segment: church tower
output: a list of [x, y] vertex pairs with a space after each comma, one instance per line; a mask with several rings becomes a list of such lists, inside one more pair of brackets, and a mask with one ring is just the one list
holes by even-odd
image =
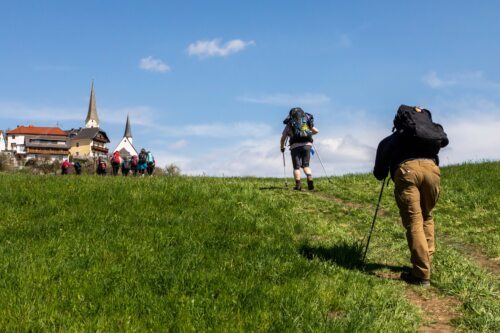
[[125, 128], [124, 135], [120, 142], [117, 146], [113, 151], [113, 152], [117, 151], [119, 152], [121, 157], [123, 158], [125, 157], [129, 158], [135, 155], [139, 155], [132, 143], [133, 141], [131, 128], [130, 123], [129, 115], [127, 115], [126, 125]]
[[133, 141], [132, 134], [130, 124], [129, 118], [129, 114], [127, 114], [126, 126], [125, 127], [124, 138], [128, 139], [128, 140], [132, 145]]
[[91, 93], [90, 97], [88, 113], [86, 118], [85, 123], [86, 128], [99, 128], [99, 119], [97, 113], [95, 96], [94, 87], [94, 81], [92, 81]]

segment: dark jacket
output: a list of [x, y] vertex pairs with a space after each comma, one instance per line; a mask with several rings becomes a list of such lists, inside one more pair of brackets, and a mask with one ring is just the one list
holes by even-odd
[[[409, 160], [423, 158], [435, 160], [436, 165], [439, 165], [439, 159], [437, 154], [431, 154], [420, 151], [407, 140], [406, 140], [396, 133], [394, 133], [383, 139], [379, 144], [377, 150], [375, 164], [373, 172], [374, 176], [379, 180], [384, 180], [390, 170], [392, 180], [399, 165], [403, 162]], [[448, 144], [448, 140], [440, 145], [443, 147]]]

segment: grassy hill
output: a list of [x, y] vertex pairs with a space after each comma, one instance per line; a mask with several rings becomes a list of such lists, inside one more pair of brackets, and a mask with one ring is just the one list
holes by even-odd
[[438, 308], [448, 308], [453, 315], [452, 327], [461, 331], [500, 331], [500, 311], [498, 270], [500, 251], [499, 208], [500, 163], [491, 162], [442, 168], [442, 194], [435, 212], [437, 244], [431, 290], [406, 285], [397, 278], [404, 266], [409, 266], [409, 256], [404, 233], [392, 195], [393, 183], [385, 192], [365, 265], [358, 260], [370, 225], [381, 184], [369, 175], [351, 175], [317, 180], [317, 192], [298, 192], [283, 188], [283, 179], [179, 177], [146, 178], [0, 175], [0, 331], [119, 331], [312, 332], [410, 332], [433, 327], [439, 320], [427, 311], [429, 304], [439, 299]]

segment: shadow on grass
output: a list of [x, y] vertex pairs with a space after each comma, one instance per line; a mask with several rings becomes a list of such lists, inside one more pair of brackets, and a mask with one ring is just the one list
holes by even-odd
[[280, 186], [270, 186], [268, 187], [260, 187], [259, 190], [286, 190], [290, 189], [288, 187]]
[[404, 266], [400, 266], [372, 263], [365, 264], [363, 261], [364, 244], [360, 242], [354, 242], [350, 243], [346, 241], [341, 242], [330, 247], [325, 247], [321, 246], [317, 247], [306, 244], [302, 244], [299, 248], [299, 252], [306, 258], [310, 260], [316, 258], [320, 260], [332, 262], [342, 267], [349, 269], [354, 269], [371, 273], [376, 270], [387, 269], [393, 272], [402, 272], [407, 270], [408, 268]]

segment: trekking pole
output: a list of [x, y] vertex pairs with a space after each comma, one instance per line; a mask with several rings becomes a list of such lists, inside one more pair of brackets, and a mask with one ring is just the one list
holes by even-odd
[[282, 153], [283, 157], [283, 161], [284, 173], [283, 171], [284, 175], [284, 184], [285, 188], [288, 188], [286, 176], [286, 172], [285, 157], [284, 152]]
[[[284, 172], [283, 170], [284, 178], [283, 176], [284, 180], [284, 184], [285, 188], [288, 188], [286, 174], [286, 170], [285, 155], [283, 150], [282, 154], [283, 160], [283, 164]], [[285, 145], [286, 147], [287, 138], [285, 141]]]
[[[369, 244], [372, 232], [374, 228], [375, 223], [381, 200], [384, 188], [386, 182], [385, 181], [387, 177], [382, 181], [382, 185], [378, 201], [373, 219], [370, 231], [368, 235], [367, 243], [366, 246], [363, 257], [363, 262], [364, 264], [365, 260]], [[387, 183], [389, 182], [388, 180]]]
[[329, 182], [332, 183], [331, 179], [329, 178], [325, 168], [320, 157], [320, 156], [319, 152], [314, 144], [313, 143], [313, 148], [318, 157], [318, 161], [319, 160], [322, 167], [325, 173], [325, 175]]

